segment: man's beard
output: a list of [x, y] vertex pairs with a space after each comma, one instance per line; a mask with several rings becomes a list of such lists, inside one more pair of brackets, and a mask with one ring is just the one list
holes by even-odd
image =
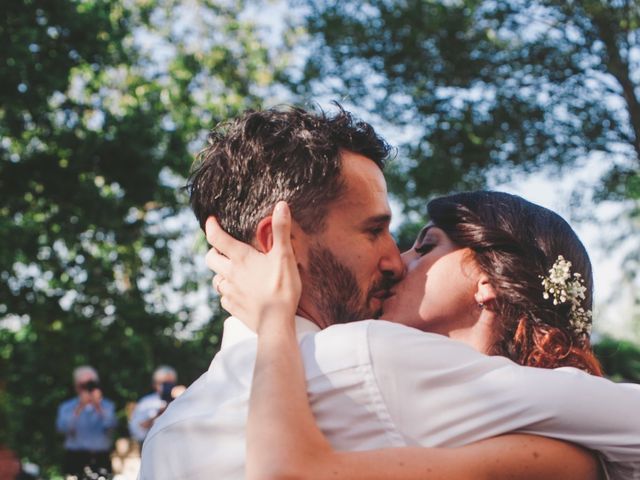
[[329, 249], [319, 246], [312, 246], [309, 251], [308, 260], [308, 266], [304, 280], [306, 294], [327, 324], [347, 323], [368, 318], [376, 318], [380, 316], [382, 309], [374, 310], [369, 305], [372, 293], [391, 287], [394, 282], [390, 279], [384, 277], [378, 282], [371, 286], [368, 292], [364, 295], [352, 270], [338, 260]]

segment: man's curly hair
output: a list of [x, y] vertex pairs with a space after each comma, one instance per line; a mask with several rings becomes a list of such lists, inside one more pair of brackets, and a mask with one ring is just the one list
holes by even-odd
[[329, 206], [340, 198], [345, 189], [341, 176], [341, 152], [348, 151], [368, 157], [382, 170], [391, 150], [389, 146], [368, 123], [357, 120], [337, 104], [338, 111], [330, 116], [323, 111], [310, 112], [300, 108], [270, 109], [259, 111], [248, 111], [239, 117], [218, 126], [210, 133], [207, 147], [200, 153], [187, 185], [192, 208], [202, 228], [209, 216], [215, 216], [224, 229], [240, 241], [249, 242], [253, 239], [259, 221], [271, 213], [277, 201], [284, 200], [289, 203], [294, 219], [307, 234], [322, 231]]

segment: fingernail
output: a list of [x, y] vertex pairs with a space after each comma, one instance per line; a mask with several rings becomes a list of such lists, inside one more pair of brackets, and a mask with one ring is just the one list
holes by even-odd
[[275, 208], [274, 213], [281, 215], [287, 214], [286, 213], [286, 206], [287, 206], [286, 202], [282, 201], [281, 201], [277, 203]]

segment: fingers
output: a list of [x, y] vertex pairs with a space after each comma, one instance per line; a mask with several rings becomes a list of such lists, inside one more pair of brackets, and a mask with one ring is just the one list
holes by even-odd
[[224, 276], [218, 274], [213, 277], [212, 282], [213, 287], [220, 297], [219, 302], [220, 300], [220, 306], [230, 314], [233, 315], [230, 303], [231, 303], [229, 297], [225, 295], [222, 287], [224, 279]]
[[215, 291], [220, 295], [222, 295], [222, 293], [220, 290], [220, 285], [224, 277], [220, 275], [215, 275], [212, 280], [212, 285]]
[[220, 306], [226, 311], [232, 315], [234, 315], [232, 307], [228, 297], [221, 297], [220, 300]]
[[215, 275], [212, 281], [213, 286], [220, 296], [219, 301], [221, 307], [231, 315], [241, 318], [247, 314], [245, 309], [241, 307], [246, 303], [243, 300], [244, 296], [241, 290], [236, 287], [233, 282], [220, 275]]
[[220, 306], [231, 315], [241, 318], [244, 313], [242, 309], [238, 307], [238, 302], [235, 301], [236, 296], [234, 292], [232, 286], [227, 285], [229, 292], [227, 295], [223, 287], [225, 294], [220, 296]]
[[216, 217], [210, 217], [206, 220], [205, 229], [206, 237], [209, 244], [213, 247], [221, 254], [229, 258], [238, 258], [247, 252], [251, 247], [235, 239], [222, 229], [215, 218]]
[[219, 274], [229, 276], [231, 272], [232, 264], [231, 260], [218, 252], [215, 248], [211, 248], [207, 253], [205, 257], [205, 261], [208, 268], [213, 271]]
[[272, 217], [273, 247], [283, 251], [291, 251], [291, 217], [289, 208], [286, 202], [281, 201], [276, 204]]
[[242, 316], [243, 312], [238, 306], [238, 301], [236, 301], [239, 295], [237, 290], [234, 286], [232, 282], [227, 281], [223, 275], [215, 275], [212, 281], [212, 285], [220, 297], [220, 306], [230, 314], [236, 316]]

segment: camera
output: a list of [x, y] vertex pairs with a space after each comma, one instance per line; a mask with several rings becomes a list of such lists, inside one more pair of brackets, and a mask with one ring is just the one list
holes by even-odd
[[94, 380], [90, 380], [80, 385], [80, 388], [89, 392], [92, 392], [97, 389], [100, 389], [100, 385], [98, 381]]
[[176, 385], [175, 383], [171, 382], [163, 382], [162, 385], [160, 395], [161, 399], [167, 403], [167, 404], [174, 400], [174, 396], [172, 395], [172, 391]]

